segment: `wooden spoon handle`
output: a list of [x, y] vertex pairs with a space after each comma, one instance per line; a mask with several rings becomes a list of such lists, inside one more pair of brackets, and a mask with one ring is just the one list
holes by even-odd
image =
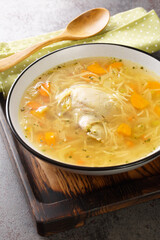
[[41, 42], [21, 51], [10, 56], [0, 60], [0, 72], [4, 71], [8, 69], [22, 61], [37, 51], [46, 46], [55, 42], [62, 41], [62, 40], [66, 40], [70, 39], [70, 36], [67, 35], [64, 30], [64, 32], [63, 33], [51, 39]]

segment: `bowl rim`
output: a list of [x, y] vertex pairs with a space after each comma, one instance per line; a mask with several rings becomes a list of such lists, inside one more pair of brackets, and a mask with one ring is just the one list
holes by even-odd
[[121, 165], [109, 166], [95, 167], [83, 166], [75, 165], [58, 161], [58, 160], [53, 159], [44, 155], [35, 150], [31, 147], [24, 141], [22, 139], [17, 132], [13, 125], [10, 114], [10, 102], [12, 94], [16, 85], [25, 72], [34, 65], [38, 62], [47, 57], [60, 51], [70, 48], [85, 46], [90, 45], [88, 46], [95, 45], [106, 45], [117, 46], [131, 49], [135, 51], [141, 52], [145, 55], [147, 55], [155, 59], [160, 62], [156, 57], [140, 49], [135, 48], [133, 47], [120, 44], [110, 43], [88, 43], [84, 44], [79, 44], [62, 48], [49, 53], [36, 60], [24, 69], [16, 79], [9, 90], [6, 102], [6, 115], [8, 123], [17, 140], [21, 143], [23, 147], [27, 149], [30, 153], [39, 158], [39, 159], [49, 163], [53, 164], [58, 167], [62, 167], [62, 168], [74, 170], [86, 172], [86, 171], [93, 172], [116, 171], [126, 169], [135, 168], [153, 160], [160, 155], [160, 150], [154, 152], [147, 156], [135, 161], [136, 162], [126, 163]]

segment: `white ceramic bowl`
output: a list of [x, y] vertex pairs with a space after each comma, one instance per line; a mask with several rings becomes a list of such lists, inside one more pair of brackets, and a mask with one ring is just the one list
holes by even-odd
[[61, 167], [68, 170], [82, 174], [95, 175], [103, 175], [114, 174], [123, 172], [131, 170], [141, 166], [151, 161], [160, 155], [160, 146], [155, 151], [151, 153], [146, 157], [142, 158], [135, 162], [127, 164], [117, 166], [109, 167], [89, 167], [77, 166], [59, 162], [45, 156], [40, 152], [26, 139], [22, 130], [19, 123], [18, 116], [20, 102], [23, 94], [25, 90], [31, 83], [34, 79], [44, 72], [55, 66], [74, 59], [89, 57], [114, 57], [122, 59], [127, 59], [142, 65], [143, 66], [159, 75], [160, 75], [160, 62], [156, 59], [148, 54], [139, 50], [121, 45], [97, 43], [97, 44], [76, 45], [74, 46], [65, 48], [51, 53], [41, 58], [30, 65], [23, 71], [14, 83], [10, 90], [7, 100], [6, 109], [7, 119], [10, 126], [12, 130], [16, 137], [25, 148], [30, 152], [41, 159], [49, 162], [53, 164], [58, 167]]

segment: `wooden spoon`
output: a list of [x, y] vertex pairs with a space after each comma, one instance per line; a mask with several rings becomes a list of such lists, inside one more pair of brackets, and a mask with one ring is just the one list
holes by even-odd
[[0, 72], [8, 69], [20, 62], [42, 48], [52, 43], [64, 40], [77, 40], [82, 39], [93, 36], [94, 35], [100, 32], [107, 24], [109, 22], [110, 14], [108, 10], [104, 8], [95, 8], [83, 13], [68, 24], [66, 28], [61, 34], [57, 36], [39, 43], [12, 55], [1, 60], [0, 61]]

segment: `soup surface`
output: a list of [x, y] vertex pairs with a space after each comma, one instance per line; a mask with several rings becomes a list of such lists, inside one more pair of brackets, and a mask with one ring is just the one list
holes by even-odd
[[25, 92], [21, 101], [19, 115], [20, 123], [25, 135], [38, 151], [49, 157], [59, 161], [75, 165], [90, 166], [114, 166], [132, 162], [145, 156], [154, 151], [160, 143], [160, 78], [143, 67], [132, 62], [125, 60], [103, 57], [74, 60], [55, 67], [46, 72], [33, 81]]

